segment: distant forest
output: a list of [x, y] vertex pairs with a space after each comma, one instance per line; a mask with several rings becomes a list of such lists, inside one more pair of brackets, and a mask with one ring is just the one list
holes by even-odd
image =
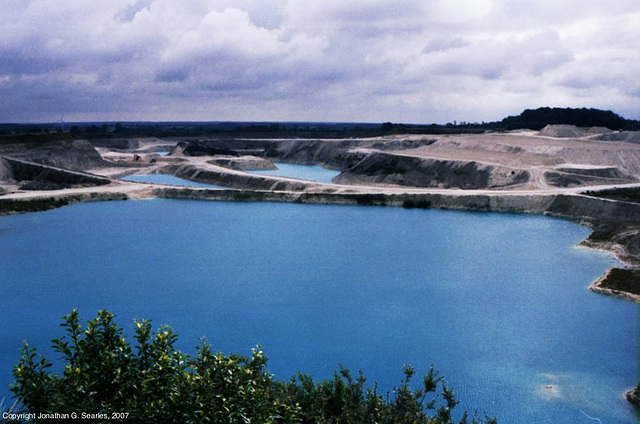
[[555, 108], [544, 107], [536, 109], [527, 109], [516, 116], [510, 116], [495, 122], [451, 122], [444, 124], [408, 124], [387, 122], [381, 123], [290, 122], [235, 122], [221, 121], [197, 122], [61, 122], [38, 124], [0, 124], [0, 142], [15, 142], [38, 135], [40, 140], [52, 140], [64, 138], [115, 138], [140, 136], [175, 137], [224, 136], [278, 138], [286, 137], [321, 138], [368, 137], [396, 134], [440, 134], [481, 133], [487, 131], [503, 131], [519, 129], [539, 130], [550, 124], [574, 125], [578, 127], [605, 127], [613, 130], [640, 131], [640, 121], [626, 119], [611, 111], [589, 108]]
[[528, 109], [517, 116], [510, 116], [502, 120], [498, 125], [508, 130], [524, 128], [529, 129], [538, 130], [549, 124], [559, 124], [574, 125], [578, 127], [604, 127], [614, 130], [640, 130], [640, 121], [628, 120], [611, 111], [607, 111], [583, 108], [579, 109], [567, 108], [552, 108], [544, 107], [533, 110]]

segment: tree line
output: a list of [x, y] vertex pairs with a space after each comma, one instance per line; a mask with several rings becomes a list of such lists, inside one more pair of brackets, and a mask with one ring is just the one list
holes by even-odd
[[578, 127], [604, 127], [614, 130], [640, 130], [640, 122], [626, 119], [610, 110], [602, 110], [590, 108], [556, 108], [543, 107], [533, 110], [527, 109], [517, 116], [510, 116], [500, 121], [500, 125], [507, 129], [528, 129], [537, 130], [541, 129], [547, 125], [562, 124], [567, 125], [574, 125]]
[[164, 122], [56, 123], [35, 125], [31, 124], [0, 124], [0, 135], [10, 136], [23, 135], [37, 136], [48, 135], [70, 135], [74, 137], [93, 138], [155, 136], [159, 137], [178, 136], [218, 136], [278, 138], [284, 137], [319, 138], [371, 137], [395, 134], [440, 134], [481, 133], [487, 131], [502, 131], [520, 129], [540, 130], [547, 125], [562, 124], [583, 127], [605, 127], [611, 130], [640, 131], [640, 121], [626, 119], [612, 111], [589, 108], [560, 108], [542, 107], [535, 109], [527, 109], [518, 115], [506, 117], [500, 121], [490, 122], [480, 122], [454, 121], [443, 124], [411, 124], [384, 122], [380, 124], [370, 123], [294, 122]]

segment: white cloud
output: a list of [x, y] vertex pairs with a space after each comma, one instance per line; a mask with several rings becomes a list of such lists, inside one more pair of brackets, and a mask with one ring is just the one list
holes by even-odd
[[485, 19], [492, 12], [493, 6], [493, 0], [436, 0], [427, 3], [428, 11], [430, 15], [437, 17], [437, 21], [454, 24], [466, 23]]
[[115, 0], [106, 2], [26, 0], [22, 1], [0, 0], [0, 12], [5, 22], [0, 29], [0, 97], [0, 121], [53, 119], [64, 111], [66, 119], [294, 119], [420, 122], [500, 119], [504, 114], [516, 114], [525, 108], [543, 106], [605, 107], [639, 119], [637, 107], [640, 88], [635, 68], [640, 58], [640, 7], [635, 0], [588, 1], [526, 0], [364, 0], [348, 2], [341, 0], [195, 0], [184, 2], [172, 0]]

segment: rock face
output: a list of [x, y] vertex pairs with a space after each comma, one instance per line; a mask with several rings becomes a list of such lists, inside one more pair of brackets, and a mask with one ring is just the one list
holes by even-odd
[[5, 181], [9, 180], [13, 180], [13, 173], [10, 165], [7, 161], [0, 157], [0, 180]]
[[530, 176], [527, 171], [515, 169], [497, 165], [484, 164], [473, 161], [440, 160], [388, 154], [377, 152], [368, 155], [353, 166], [344, 171], [333, 181], [343, 184], [364, 184], [368, 183], [401, 185], [418, 187], [451, 188], [471, 189], [500, 188], [526, 183]]
[[81, 172], [73, 171], [21, 160], [12, 158], [0, 158], [0, 167], [10, 170], [11, 179], [22, 183], [20, 188], [24, 190], [54, 190], [76, 186], [97, 186], [109, 184], [111, 181], [106, 178]]
[[361, 140], [345, 139], [347, 140], [283, 140], [272, 153], [279, 161], [302, 164], [323, 164], [330, 167], [338, 169], [342, 169], [351, 163], [349, 150], [364, 145], [369, 145]]
[[51, 142], [18, 144], [2, 150], [1, 154], [11, 157], [42, 164], [72, 170], [81, 170], [101, 167], [105, 166], [105, 162], [94, 146], [85, 140], [61, 140]]

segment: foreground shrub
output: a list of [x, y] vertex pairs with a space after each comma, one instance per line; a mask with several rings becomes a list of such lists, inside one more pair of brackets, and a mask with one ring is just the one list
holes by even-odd
[[[300, 374], [287, 382], [275, 381], [266, 368], [267, 359], [259, 347], [252, 350], [251, 356], [215, 354], [204, 340], [193, 357], [174, 349], [177, 337], [168, 326], [153, 332], [148, 320], [135, 321], [134, 348], [123, 336], [123, 330], [114, 323], [113, 315], [106, 311], [99, 311], [98, 316], [83, 328], [80, 323], [76, 309], [63, 319], [64, 337], [52, 341], [54, 349], [61, 357], [63, 367], [61, 374], [50, 371], [53, 365], [25, 342], [20, 360], [13, 370], [14, 382], [11, 389], [19, 405], [16, 409], [35, 414], [36, 422], [40, 413], [65, 415], [93, 422], [172, 423], [407, 423], [453, 423], [451, 411], [458, 403], [453, 393], [432, 368], [424, 378], [420, 389], [413, 389], [409, 383], [416, 372], [410, 367], [404, 367], [404, 380], [392, 397], [379, 395], [377, 387], [367, 388], [361, 371], [355, 380], [347, 369], [341, 368], [332, 379], [316, 383], [310, 375]], [[465, 412], [460, 422], [481, 422], [474, 416], [470, 420]]]

